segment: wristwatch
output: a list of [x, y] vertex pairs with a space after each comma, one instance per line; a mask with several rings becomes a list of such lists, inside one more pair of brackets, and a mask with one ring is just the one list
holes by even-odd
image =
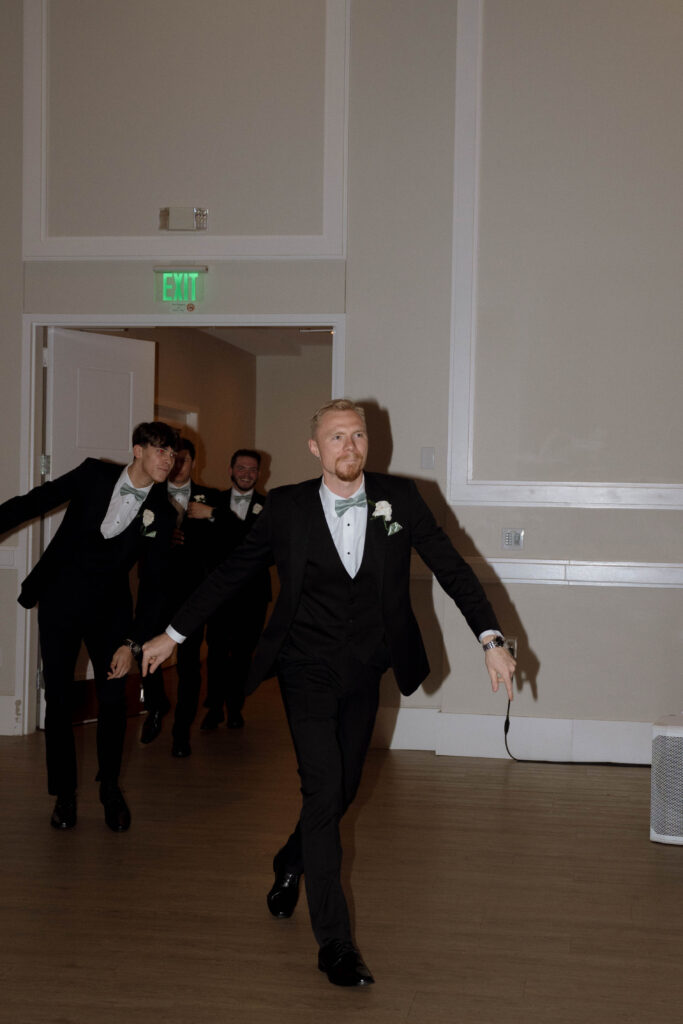
[[504, 647], [506, 646], [504, 638], [500, 636], [495, 636], [493, 639], [482, 645], [483, 651], [487, 651], [499, 647]]
[[135, 658], [139, 658], [142, 653], [142, 647], [139, 643], [129, 638], [124, 641], [124, 645], [128, 647]]

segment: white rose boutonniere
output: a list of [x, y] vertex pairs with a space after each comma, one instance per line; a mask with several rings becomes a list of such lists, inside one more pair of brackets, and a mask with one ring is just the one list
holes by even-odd
[[144, 509], [142, 513], [142, 529], [141, 531], [143, 536], [152, 538], [156, 536], [156, 530], [150, 530], [155, 518], [154, 512], [150, 509]]
[[259, 514], [262, 510], [263, 506], [261, 504], [257, 503], [255, 503], [251, 511], [255, 515]]
[[372, 514], [372, 518], [381, 518], [386, 532], [390, 536], [400, 531], [403, 527], [398, 522], [392, 521], [393, 512], [391, 504], [387, 500], [383, 500], [376, 502], [369, 501], [370, 505], [374, 506]]
[[206, 504], [206, 497], [203, 493], [201, 494], [195, 494], [191, 500], [201, 504]]

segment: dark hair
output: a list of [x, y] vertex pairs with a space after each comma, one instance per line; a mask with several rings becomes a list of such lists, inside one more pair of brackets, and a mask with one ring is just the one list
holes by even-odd
[[193, 461], [195, 460], [196, 454], [195, 444], [190, 440], [183, 437], [179, 437], [177, 451], [186, 450], [190, 455]]
[[178, 432], [166, 423], [159, 421], [139, 423], [133, 431], [132, 440], [133, 446], [137, 445], [167, 448], [172, 448], [174, 452], [178, 450], [179, 440]]
[[232, 469], [237, 459], [241, 457], [248, 457], [256, 460], [258, 466], [260, 469], [261, 461], [261, 456], [258, 451], [249, 449], [238, 449], [232, 455], [230, 463], [230, 468]]

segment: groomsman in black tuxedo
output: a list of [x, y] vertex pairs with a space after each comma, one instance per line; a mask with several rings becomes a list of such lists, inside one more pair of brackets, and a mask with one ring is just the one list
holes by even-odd
[[301, 778], [302, 811], [295, 829], [274, 859], [275, 880], [266, 900], [274, 917], [290, 917], [295, 907], [303, 874], [314, 933], [319, 945], [318, 966], [335, 985], [368, 985], [374, 980], [352, 941], [348, 910], [341, 883], [340, 819], [355, 796], [375, 720], [381, 675], [391, 665], [402, 693], [411, 694], [428, 675], [429, 665], [409, 596], [411, 548], [415, 549], [456, 604], [482, 645], [493, 691], [503, 685], [512, 699], [515, 661], [505, 647], [495, 615], [474, 573], [453, 547], [410, 480], [364, 471], [368, 442], [363, 409], [342, 398], [325, 405], [313, 416], [309, 449], [322, 465], [322, 479], [274, 489], [246, 541], [206, 579], [172, 619], [166, 632], [143, 645], [143, 672], [159, 667], [181, 641], [222, 602], [236, 594], [246, 578], [275, 562], [280, 576], [280, 594], [254, 657], [248, 691], [277, 670]]
[[[246, 583], [236, 598], [224, 602], [210, 617], [207, 627], [207, 694], [205, 705], [208, 709], [201, 725], [202, 730], [213, 730], [223, 721], [226, 713], [228, 728], [241, 728], [244, 723], [242, 713], [251, 660], [264, 625], [267, 608], [272, 596], [269, 569], [263, 569]], [[224, 560], [244, 539], [255, 523], [265, 504], [265, 495], [256, 491], [261, 462], [260, 452], [249, 449], [239, 449], [231, 456], [230, 467], [232, 487], [220, 494], [213, 509], [207, 504], [192, 513], [196, 516], [210, 516], [215, 525], [212, 567]]]
[[[176, 516], [171, 555], [170, 608], [173, 613], [195, 589], [219, 560], [217, 552], [217, 525], [212, 512], [219, 499], [219, 491], [197, 483], [193, 478], [197, 450], [191, 440], [181, 437], [173, 469], [168, 479], [168, 495]], [[179, 758], [191, 755], [190, 731], [196, 715], [201, 684], [201, 647], [204, 636], [203, 622], [177, 651], [178, 687], [173, 729], [172, 755]]]
[[[46, 703], [45, 730], [48, 792], [57, 798], [50, 822], [54, 828], [69, 829], [77, 823], [77, 768], [72, 722], [73, 673], [82, 641], [85, 645], [94, 668], [98, 710], [97, 735], [98, 776], [106, 824], [114, 831], [127, 831], [131, 816], [118, 784], [126, 725], [125, 681], [144, 640], [152, 635], [163, 621], [166, 574], [174, 520], [166, 492], [166, 478], [174, 462], [177, 433], [162, 422], [141, 423], [132, 434], [133, 459], [128, 467], [89, 458], [73, 470], [0, 505], [0, 535], [68, 502], [62, 523], [36, 566], [23, 582], [19, 601], [26, 609], [37, 605]], [[139, 568], [139, 590], [134, 611], [128, 572], [137, 561]]]

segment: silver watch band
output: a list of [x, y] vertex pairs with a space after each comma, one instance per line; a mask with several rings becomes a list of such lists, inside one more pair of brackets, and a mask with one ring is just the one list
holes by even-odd
[[496, 636], [490, 641], [482, 645], [483, 650], [487, 651], [497, 647], [504, 647], [506, 646], [504, 638], [499, 636]]

